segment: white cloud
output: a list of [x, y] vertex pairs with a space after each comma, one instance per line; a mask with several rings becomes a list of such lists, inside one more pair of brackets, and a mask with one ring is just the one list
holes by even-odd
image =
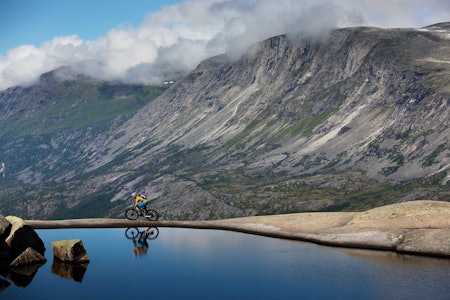
[[420, 27], [439, 22], [450, 21], [450, 2], [446, 0], [395, 0], [389, 1], [355, 0], [342, 1], [334, 0], [192, 0], [163, 8], [160, 12], [150, 13], [139, 27], [124, 29], [111, 29], [105, 36], [93, 41], [84, 41], [75, 35], [55, 38], [42, 44], [39, 48], [27, 45], [12, 49], [4, 56], [0, 56], [0, 90], [16, 85], [24, 85], [32, 83], [43, 73], [64, 66], [71, 66], [74, 70], [101, 79], [111, 79], [143, 83], [158, 83], [173, 76], [178, 73], [190, 71], [204, 59], [228, 51], [233, 58], [239, 56], [251, 44], [278, 34], [301, 31], [313, 34], [327, 28], [365, 25], [383, 27]]

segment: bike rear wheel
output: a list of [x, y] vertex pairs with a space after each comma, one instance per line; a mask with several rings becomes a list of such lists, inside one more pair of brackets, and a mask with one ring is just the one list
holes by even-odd
[[158, 212], [154, 210], [150, 209], [147, 209], [145, 213], [145, 217], [147, 220], [154, 221], [158, 220], [159, 216]]
[[130, 220], [136, 220], [138, 218], [139, 214], [134, 208], [130, 208], [126, 210], [125, 213], [126, 218]]
[[159, 232], [158, 228], [154, 227], [153, 227], [146, 229], [144, 232], [146, 238], [150, 240], [156, 239], [159, 234]]

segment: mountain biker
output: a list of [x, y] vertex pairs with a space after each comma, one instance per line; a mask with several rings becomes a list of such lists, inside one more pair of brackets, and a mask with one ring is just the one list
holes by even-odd
[[138, 240], [136, 242], [136, 239], [133, 239], [133, 243], [135, 247], [134, 251], [134, 255], [137, 256], [141, 256], [146, 254], [149, 246], [145, 236], [141, 234]]
[[134, 204], [133, 207], [136, 207], [140, 209], [144, 209], [148, 203], [150, 201], [146, 198], [148, 197], [144, 194], [138, 194], [135, 192], [134, 192], [130, 195], [132, 196], [134, 200]]

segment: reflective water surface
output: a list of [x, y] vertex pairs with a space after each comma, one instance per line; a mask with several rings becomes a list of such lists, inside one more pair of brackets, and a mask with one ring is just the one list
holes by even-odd
[[[0, 294], [0, 299], [84, 299], [128, 299], [140, 297], [146, 299], [450, 299], [450, 260], [401, 255], [389, 252], [354, 250], [324, 247], [312, 244], [223, 231], [173, 228], [139, 228], [130, 230], [122, 229], [64, 229], [36, 230], [45, 243], [47, 263], [42, 266], [20, 286], [1, 276], [0, 281], [9, 282]], [[81, 238], [91, 262], [85, 265], [59, 265], [54, 261], [51, 246], [53, 240]]]

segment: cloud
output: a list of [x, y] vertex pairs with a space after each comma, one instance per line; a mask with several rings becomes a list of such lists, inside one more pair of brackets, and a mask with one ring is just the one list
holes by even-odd
[[136, 28], [112, 29], [103, 37], [90, 41], [81, 40], [77, 35], [58, 37], [44, 43], [39, 47], [25, 45], [9, 50], [5, 56], [0, 56], [0, 90], [16, 85], [25, 85], [34, 83], [42, 73], [50, 71], [62, 66], [69, 66], [76, 71], [102, 80], [120, 80], [126, 82], [156, 84], [194, 69], [203, 59], [226, 52], [232, 57], [237, 58], [251, 45], [262, 40], [279, 34], [302, 31], [312, 35], [328, 28], [365, 25], [383, 27], [419, 27], [450, 20], [450, 2], [446, 0], [394, 0], [385, 5], [383, 1], [363, 0], [350, 0], [346, 1], [330, 0], [192, 0], [174, 5], [165, 7], [161, 10], [147, 15], [143, 23]]

